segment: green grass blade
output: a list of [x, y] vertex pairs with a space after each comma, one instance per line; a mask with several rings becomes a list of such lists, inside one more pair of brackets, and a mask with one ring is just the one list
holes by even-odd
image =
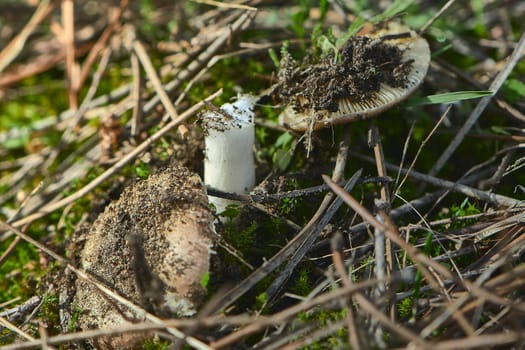
[[389, 19], [404, 11], [404, 10], [414, 2], [413, 0], [396, 0], [393, 4], [382, 13], [373, 17], [370, 22], [376, 23]]
[[366, 21], [364, 17], [358, 16], [352, 23], [347, 31], [343, 37], [344, 42], [346, 42], [350, 37], [355, 35], [362, 27]]
[[[413, 0], [396, 0], [391, 6], [382, 13], [371, 18], [369, 22], [377, 23], [382, 21], [393, 17], [403, 11], [415, 1]], [[358, 16], [353, 22], [348, 29], [345, 34], [341, 37], [339, 41], [344, 44], [348, 39], [356, 34], [363, 26], [367, 21], [364, 17]]]
[[448, 104], [453, 103], [464, 100], [475, 99], [484, 97], [494, 94], [490, 91], [458, 91], [456, 92], [451, 92], [433, 95], [426, 96], [426, 97], [411, 99], [408, 103], [409, 106], [414, 106], [434, 104]]

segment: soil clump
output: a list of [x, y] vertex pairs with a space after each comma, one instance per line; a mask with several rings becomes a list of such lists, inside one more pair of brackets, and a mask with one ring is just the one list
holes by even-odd
[[366, 36], [352, 36], [339, 51], [336, 60], [334, 53], [330, 53], [320, 59], [318, 63], [313, 65], [298, 66], [289, 53], [284, 54], [281, 60], [281, 69], [279, 73], [280, 86], [277, 92], [285, 104], [293, 106], [294, 110], [298, 112], [309, 109], [317, 111], [324, 110], [331, 112], [338, 112], [340, 99], [349, 99], [353, 102], [361, 102], [374, 98], [374, 94], [379, 91], [381, 82], [392, 87], [401, 87], [407, 84], [407, 76], [410, 71], [413, 59], [403, 61], [403, 50], [395, 45], [389, 44], [389, 40], [398, 39], [402, 34], [374, 38]]

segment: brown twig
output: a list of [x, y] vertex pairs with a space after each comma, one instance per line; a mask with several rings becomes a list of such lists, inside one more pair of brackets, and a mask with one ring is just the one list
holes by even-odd
[[68, 85], [68, 94], [70, 105], [70, 109], [77, 110], [78, 106], [79, 77], [79, 67], [75, 60], [75, 47], [74, 36], [75, 32], [74, 21], [74, 7], [73, 0], [61, 0], [62, 24], [62, 41], [65, 47], [66, 59], [66, 74]]
[[51, 12], [54, 9], [56, 1], [45, 0], [40, 2], [32, 17], [22, 30], [0, 53], [0, 72], [3, 72], [8, 65], [15, 60], [18, 55], [23, 49], [27, 40], [37, 27], [39, 23], [43, 21]]
[[121, 0], [120, 5], [118, 9], [109, 20], [109, 24], [95, 44], [93, 45], [86, 58], [80, 70], [78, 81], [78, 87], [82, 86], [87, 78], [98, 54], [103, 50], [112, 34], [117, 27], [124, 11], [127, 7], [128, 3], [128, 0]]
[[[267, 290], [267, 293], [270, 299], [274, 298], [278, 291], [285, 283], [296, 267], [310, 249], [317, 238], [319, 234], [328, 223], [343, 202], [336, 200], [330, 204], [334, 196], [329, 192], [324, 197], [317, 211], [297, 236], [303, 236], [302, 241], [289, 258], [289, 261], [284, 268], [274, 280]], [[344, 139], [340, 145], [339, 150], [332, 176], [332, 179], [337, 182], [342, 178], [346, 164], [349, 145], [348, 146], [349, 137], [347, 128]], [[348, 182], [345, 187], [348, 191], [352, 189], [361, 175], [359, 170]]]
[[[341, 249], [341, 245], [342, 237], [340, 233], [334, 236], [331, 241], [332, 249], [332, 258], [334, 266], [341, 279], [342, 282], [345, 287], [352, 287], [352, 282], [348, 276], [344, 263], [343, 255]], [[353, 306], [349, 304], [346, 299], [342, 299], [343, 305], [347, 311], [346, 319], [348, 330], [348, 337], [349, 343], [352, 347], [352, 349], [359, 350], [362, 348], [362, 342], [360, 339], [356, 323], [356, 319], [354, 313]]]

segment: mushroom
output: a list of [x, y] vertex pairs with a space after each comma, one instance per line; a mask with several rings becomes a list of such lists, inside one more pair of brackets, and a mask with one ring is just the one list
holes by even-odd
[[377, 27], [368, 32], [351, 37], [336, 55], [340, 55], [340, 61], [334, 64], [333, 57], [322, 59], [318, 64], [299, 69], [287, 66], [288, 71], [279, 75], [285, 77], [280, 90], [280, 94], [287, 105], [279, 117], [280, 124], [294, 131], [316, 130], [328, 126], [372, 117], [399, 103], [411, 94], [421, 83], [426, 75], [430, 60], [430, 51], [426, 40], [407, 27], [395, 22], [389, 22], [383, 27]]
[[[240, 95], [234, 103], [225, 103], [217, 110], [205, 112], [203, 118], [205, 135], [204, 184], [221, 191], [239, 194], [245, 194], [254, 188], [255, 180], [255, 167], [253, 154], [254, 136], [254, 115], [253, 108], [257, 100], [253, 95]], [[215, 206], [217, 214], [223, 212], [228, 205], [237, 202], [231, 200], [209, 196], [209, 201]]]
[[[180, 166], [173, 166], [158, 171], [147, 179], [139, 181], [124, 190], [119, 199], [109, 204], [90, 229], [80, 257], [80, 266], [95, 277], [104, 285], [143, 308], [159, 316], [169, 317], [193, 315], [206, 295], [206, 290], [202, 283], [208, 276], [215, 234], [212, 216], [207, 202], [206, 191], [199, 176]], [[82, 279], [77, 279], [75, 283], [76, 290], [72, 304], [81, 310], [77, 325], [83, 330], [107, 327], [142, 320], [143, 314], [120, 305], [101, 293], [94, 285]], [[98, 338], [94, 341], [96, 349], [134, 348], [151, 335], [143, 333], [130, 333], [109, 337]]]

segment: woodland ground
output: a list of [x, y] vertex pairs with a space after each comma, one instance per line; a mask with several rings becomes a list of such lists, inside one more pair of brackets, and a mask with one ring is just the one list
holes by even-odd
[[[525, 182], [523, 146], [525, 142], [525, 2], [508, 0], [434, 1], [292, 1], [285, 5], [275, 1], [237, 1], [229, 3], [210, 1], [0, 1], [0, 342], [6, 349], [90, 347], [84, 343], [101, 336], [156, 330], [160, 336], [144, 344], [145, 348], [251, 349], [416, 348], [449, 349], [472, 348], [524, 349], [525, 345]], [[264, 95], [277, 80], [283, 46], [298, 63], [308, 56], [324, 54], [321, 43], [332, 43], [332, 53], [338, 50], [337, 38], [361, 20], [376, 22], [396, 17], [428, 39], [433, 58], [425, 81], [411, 99], [373, 119], [302, 134], [290, 132], [277, 124], [283, 101], [267, 98], [256, 107], [256, 138], [257, 188], [242, 210], [230, 208], [215, 227], [221, 239], [207, 286], [208, 300], [197, 317], [159, 319], [150, 314], [136, 324], [91, 331], [78, 330], [74, 319], [66, 325], [60, 323], [59, 287], [55, 281], [74, 261], [79, 248], [72, 245], [76, 231], [90, 226], [111, 200], [117, 199], [124, 188], [175, 161], [202, 175], [203, 135], [198, 112], [231, 100], [239, 92]], [[337, 190], [325, 173], [347, 188]]]

